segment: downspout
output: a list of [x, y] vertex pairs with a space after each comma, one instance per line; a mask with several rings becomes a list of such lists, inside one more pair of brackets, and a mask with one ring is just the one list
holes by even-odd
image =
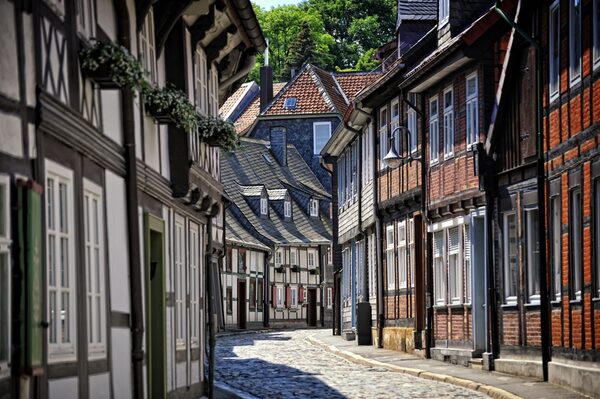
[[205, 258], [206, 276], [206, 292], [208, 315], [209, 345], [208, 374], [208, 397], [211, 399], [214, 397], [214, 376], [215, 354], [215, 328], [214, 324], [215, 320], [214, 309], [214, 296], [212, 284], [212, 272], [213, 232], [213, 216], [209, 215], [207, 218], [207, 242]]
[[548, 381], [548, 364], [551, 359], [550, 334], [549, 311], [549, 301], [547, 282], [546, 245], [546, 232], [545, 175], [543, 145], [542, 118], [543, 107], [542, 102], [542, 56], [540, 44], [526, 32], [505, 13], [498, 5], [497, 0], [493, 8], [505, 21], [535, 49], [536, 79], [536, 121], [537, 139], [536, 143], [537, 155], [537, 189], [539, 221], [538, 226], [540, 280], [540, 297], [542, 362], [543, 380]]
[[[135, 134], [134, 109], [133, 105], [134, 97], [133, 89], [125, 86], [122, 90], [122, 110], [123, 146], [125, 150], [125, 159], [126, 173], [125, 177], [126, 189], [129, 256], [128, 256], [130, 276], [131, 326], [132, 350], [133, 395], [136, 399], [144, 396], [144, 386], [143, 363], [144, 359], [143, 342], [144, 330], [142, 285], [143, 277], [141, 271], [138, 211], [137, 166]], [[125, 0], [112, 0], [117, 16], [118, 41], [122, 46], [131, 51], [130, 17]]]
[[[383, 348], [383, 332], [385, 316], [384, 311], [383, 280], [382, 261], [383, 254], [382, 251], [382, 237], [383, 233], [380, 213], [378, 209], [378, 193], [379, 187], [377, 173], [378, 173], [377, 156], [373, 156], [373, 169], [374, 173], [373, 192], [374, 211], [376, 226], [377, 280], [377, 298], [376, 302], [377, 320], [378, 348]], [[372, 139], [372, 147], [375, 153], [376, 143], [375, 132], [373, 132]]]

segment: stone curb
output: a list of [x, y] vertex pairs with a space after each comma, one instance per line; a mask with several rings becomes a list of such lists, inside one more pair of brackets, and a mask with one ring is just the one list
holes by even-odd
[[329, 345], [312, 336], [304, 338], [309, 342], [345, 359], [355, 363], [370, 366], [382, 367], [397, 372], [420, 378], [437, 381], [444, 382], [479, 392], [487, 395], [495, 399], [522, 399], [521, 397], [502, 389], [492, 386], [479, 383], [475, 381], [443, 374], [429, 372], [424, 370], [399, 366], [381, 362], [376, 360], [368, 359], [364, 357], [348, 351], [342, 350], [333, 345]]

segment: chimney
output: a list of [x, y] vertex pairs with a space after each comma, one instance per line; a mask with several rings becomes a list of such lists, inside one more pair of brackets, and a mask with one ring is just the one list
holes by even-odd
[[260, 112], [264, 111], [267, 106], [273, 98], [273, 69], [269, 66], [264, 66], [260, 68]]
[[270, 131], [270, 142], [271, 150], [274, 156], [278, 163], [282, 166], [287, 166], [287, 131], [285, 127], [273, 127]]

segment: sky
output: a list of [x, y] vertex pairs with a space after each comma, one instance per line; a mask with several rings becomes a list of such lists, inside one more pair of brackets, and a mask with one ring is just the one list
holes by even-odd
[[252, 3], [260, 6], [263, 8], [270, 9], [271, 7], [286, 4], [295, 4], [299, 3], [300, 0], [252, 0]]

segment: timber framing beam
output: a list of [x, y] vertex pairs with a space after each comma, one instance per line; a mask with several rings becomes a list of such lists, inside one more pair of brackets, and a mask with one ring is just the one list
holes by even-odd
[[163, 49], [167, 39], [176, 22], [183, 14], [184, 10], [188, 7], [192, 0], [160, 0], [155, 5], [154, 19], [155, 25], [155, 37], [157, 58], [159, 57]]
[[237, 27], [232, 24], [224, 30], [207, 45], [204, 50], [206, 55], [207, 61], [209, 64], [218, 58], [220, 52], [227, 46], [229, 39], [229, 35], [237, 33]]
[[222, 0], [216, 0], [215, 2], [209, 5], [209, 13], [199, 16], [195, 23], [190, 27], [190, 30], [192, 38], [192, 48], [195, 48], [199, 41], [201, 41], [206, 37], [206, 33], [211, 30], [214, 26], [216, 22], [216, 12], [224, 12], [226, 5]]

